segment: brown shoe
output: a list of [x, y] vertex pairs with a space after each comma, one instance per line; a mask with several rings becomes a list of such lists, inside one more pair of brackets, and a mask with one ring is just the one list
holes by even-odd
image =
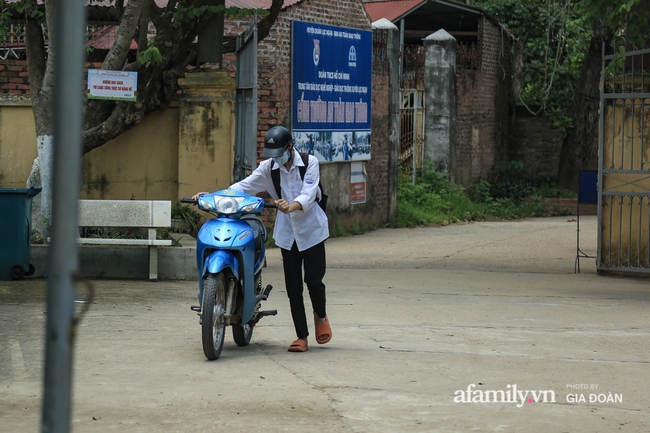
[[308, 351], [308, 345], [306, 340], [301, 339], [297, 339], [289, 346], [288, 351], [291, 352], [304, 352]]
[[322, 324], [316, 324], [315, 327], [316, 336], [316, 340], [318, 344], [323, 344], [327, 343], [331, 340], [332, 336], [332, 332], [327, 315], [324, 319], [326, 321]]

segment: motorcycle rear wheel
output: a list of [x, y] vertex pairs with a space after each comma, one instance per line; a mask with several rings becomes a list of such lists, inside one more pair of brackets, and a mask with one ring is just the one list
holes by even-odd
[[208, 360], [215, 360], [219, 358], [223, 348], [225, 333], [225, 328], [226, 284], [225, 276], [221, 273], [216, 274], [210, 274], [205, 282], [202, 307], [202, 341], [204, 353]]
[[[253, 332], [254, 325], [242, 324], [234, 325], [233, 324], [232, 329], [233, 339], [238, 346], [243, 347], [248, 345], [251, 339]], [[259, 296], [262, 292], [262, 287], [261, 274], [258, 274], [255, 281], [255, 294]]]
[[233, 325], [232, 330], [233, 338], [236, 344], [241, 347], [248, 345], [251, 339], [253, 332], [254, 327], [250, 325], [246, 324], [244, 325]]

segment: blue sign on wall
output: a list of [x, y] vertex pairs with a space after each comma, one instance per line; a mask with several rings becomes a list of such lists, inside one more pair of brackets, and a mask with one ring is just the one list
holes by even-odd
[[371, 153], [372, 59], [372, 31], [338, 27], [308, 22], [292, 21], [292, 132], [296, 148], [314, 155], [322, 162], [369, 160]]

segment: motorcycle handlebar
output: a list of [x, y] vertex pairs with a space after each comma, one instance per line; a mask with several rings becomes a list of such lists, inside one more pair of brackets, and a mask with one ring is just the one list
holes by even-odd
[[[198, 201], [190, 198], [181, 198], [180, 201], [181, 203], [196, 204], [197, 204]], [[265, 202], [264, 207], [265, 208], [277, 208], [276, 202], [270, 203]]]

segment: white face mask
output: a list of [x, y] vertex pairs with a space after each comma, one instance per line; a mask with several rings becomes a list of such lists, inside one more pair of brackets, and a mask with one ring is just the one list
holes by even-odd
[[292, 151], [288, 150], [281, 156], [279, 157], [272, 158], [276, 164], [281, 165], [283, 165], [288, 162], [291, 156], [291, 152]]

